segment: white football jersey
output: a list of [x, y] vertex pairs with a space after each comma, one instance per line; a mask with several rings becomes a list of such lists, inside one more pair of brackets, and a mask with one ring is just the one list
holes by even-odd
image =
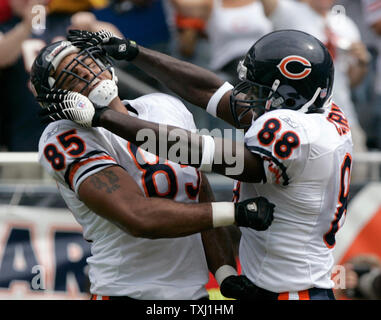
[[[118, 165], [125, 169], [136, 182], [147, 197], [157, 196], [170, 198], [180, 202], [198, 202], [198, 194], [201, 181], [198, 171], [194, 167], [183, 166], [170, 162], [159, 161], [158, 157], [143, 150], [102, 128], [83, 128], [71, 121], [61, 120], [48, 125], [41, 137], [39, 145], [39, 160], [42, 165], [57, 182], [64, 200], [78, 222], [82, 225], [84, 238], [91, 242], [91, 255], [87, 260], [91, 285], [90, 293], [107, 296], [127, 296], [138, 299], [197, 299], [207, 296], [205, 285], [208, 280], [208, 270], [200, 234], [177, 238], [154, 240], [134, 237], [123, 231], [112, 223], [91, 211], [78, 197], [78, 189], [81, 183], [91, 175], [109, 166]], [[163, 94], [155, 93], [127, 102], [136, 109], [141, 119], [172, 125], [191, 130], [196, 128], [191, 114], [179, 99]]]
[[266, 113], [254, 121], [245, 135], [245, 144], [252, 152], [261, 156], [264, 161], [265, 179], [262, 183], [240, 183], [235, 189], [235, 198], [241, 200], [258, 196], [264, 196], [275, 205], [273, 222], [267, 231], [257, 231], [247, 228], [241, 228], [242, 234], [239, 253], [243, 273], [259, 287], [275, 292], [299, 291], [314, 287], [321, 288], [330, 288], [334, 285], [331, 279], [331, 270], [333, 262], [332, 250], [335, 244], [335, 234], [343, 224], [345, 219], [352, 158], [352, 141], [348, 122], [339, 108], [333, 102], [323, 114], [306, 114], [295, 111], [282, 109]]

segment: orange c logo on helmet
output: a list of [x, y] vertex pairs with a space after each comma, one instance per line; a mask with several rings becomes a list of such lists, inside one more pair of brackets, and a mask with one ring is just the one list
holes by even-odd
[[[308, 76], [311, 72], [312, 71], [311, 64], [308, 60], [300, 56], [295, 55], [291, 55], [282, 59], [282, 60], [277, 67], [284, 76], [290, 79], [295, 80], [299, 80], [303, 79]], [[301, 64], [305, 67], [303, 71], [296, 73], [291, 72], [287, 69], [287, 65], [291, 62], [296, 62]]]

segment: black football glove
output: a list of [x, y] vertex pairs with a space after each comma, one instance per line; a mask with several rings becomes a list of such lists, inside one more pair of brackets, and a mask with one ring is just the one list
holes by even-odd
[[51, 91], [38, 95], [36, 99], [40, 103], [43, 108], [39, 113], [40, 118], [42, 123], [45, 124], [56, 121], [65, 119], [73, 121], [84, 127], [94, 127], [99, 126], [99, 120], [102, 113], [108, 109], [108, 107], [103, 107], [95, 105], [86, 97], [79, 93], [61, 89], [52, 89]]
[[131, 61], [138, 55], [139, 51], [138, 45], [134, 41], [127, 39], [122, 39], [116, 36], [109, 31], [103, 30], [97, 32], [93, 32], [80, 30], [69, 30], [66, 38], [76, 46], [80, 48], [85, 48], [91, 46], [99, 46], [109, 55], [117, 60], [124, 60]]
[[242, 275], [231, 275], [224, 279], [221, 284], [220, 287], [221, 294], [226, 297], [229, 298], [244, 300], [248, 300], [255, 295], [257, 288], [246, 276]]
[[248, 199], [241, 202], [235, 203], [235, 220], [237, 225], [243, 227], [249, 227], [258, 231], [263, 231], [267, 229], [271, 224], [273, 220], [273, 213], [275, 205], [269, 202], [266, 198], [262, 197], [258, 197], [256, 198]]

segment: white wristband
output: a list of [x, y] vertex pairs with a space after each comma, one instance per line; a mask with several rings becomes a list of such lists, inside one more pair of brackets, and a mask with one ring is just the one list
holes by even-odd
[[212, 208], [213, 229], [214, 228], [232, 225], [235, 223], [235, 207], [234, 203], [230, 202], [211, 202]]
[[230, 84], [231, 83], [225, 82], [213, 95], [210, 99], [207, 106], [206, 111], [210, 114], [215, 117], [217, 117], [217, 108], [220, 101], [226, 92], [234, 88], [235, 87]]
[[211, 172], [212, 170], [212, 166], [214, 158], [215, 146], [214, 138], [212, 136], [204, 135], [202, 137], [203, 144], [202, 142], [202, 158], [201, 163], [198, 169], [201, 171], [206, 172]]
[[224, 265], [220, 267], [219, 267], [216, 272], [215, 274], [215, 278], [219, 285], [223, 282], [223, 280], [229, 276], [233, 275], [237, 275], [237, 272], [235, 268], [229, 265]]

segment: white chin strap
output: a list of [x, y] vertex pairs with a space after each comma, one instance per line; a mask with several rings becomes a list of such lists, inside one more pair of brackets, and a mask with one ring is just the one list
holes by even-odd
[[[309, 107], [315, 102], [319, 95], [321, 91], [321, 89], [322, 88], [318, 87], [313, 96], [310, 100], [299, 109], [297, 111], [304, 113], [305, 113], [309, 111]], [[266, 112], [269, 111], [271, 107], [274, 100], [273, 98], [269, 98], [266, 103], [265, 110]], [[280, 84], [280, 82], [277, 78], [273, 83], [272, 87], [272, 91], [274, 91], [275, 92], [278, 88]], [[324, 108], [325, 107], [330, 103], [332, 96], [328, 98], [323, 107]]]
[[[269, 111], [271, 107], [274, 100], [274, 98], [272, 97], [266, 101], [265, 110], [265, 112]], [[271, 90], [273, 91], [271, 92], [276, 92], [280, 84], [280, 80], [278, 79], [276, 79], [273, 84]], [[269, 96], [273, 95], [272, 94], [270, 91]]]
[[315, 102], [318, 97], [319, 93], [320, 95], [321, 89], [322, 88], [318, 87], [317, 90], [316, 90], [314, 95], [311, 100], [306, 103], [303, 107], [298, 110], [297, 111], [305, 113], [308, 112], [309, 107]]
[[102, 106], [108, 106], [111, 102], [112, 100], [118, 96], [118, 88], [114, 80], [103, 80], [89, 93], [88, 97], [90, 101], [97, 105]]

